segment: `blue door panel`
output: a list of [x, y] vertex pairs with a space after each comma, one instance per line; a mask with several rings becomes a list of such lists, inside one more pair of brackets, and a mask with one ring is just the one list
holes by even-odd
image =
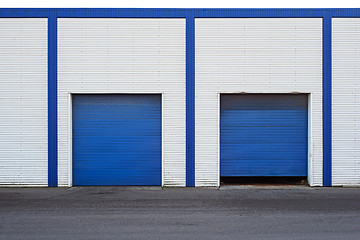
[[73, 95], [73, 185], [161, 185], [161, 95], [113, 94], [103, 94], [97, 95]]
[[294, 95], [286, 94], [223, 94], [221, 98], [220, 123], [220, 176], [307, 176], [307, 120], [308, 116], [307, 107], [307, 95], [303, 94]]

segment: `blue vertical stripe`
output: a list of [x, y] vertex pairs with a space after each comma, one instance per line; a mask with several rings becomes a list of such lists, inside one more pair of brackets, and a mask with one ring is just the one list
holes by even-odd
[[50, 14], [48, 18], [48, 187], [58, 187], [57, 174], [57, 19], [55, 11], [50, 11]]
[[186, 18], [186, 187], [195, 187], [195, 123], [195, 25], [194, 14], [192, 10]]
[[331, 134], [332, 128], [332, 111], [331, 107], [332, 101], [331, 97], [332, 93], [332, 87], [331, 78], [332, 66], [331, 53], [332, 49], [331, 42], [331, 15], [327, 12], [323, 18], [323, 186], [332, 186], [332, 180], [331, 178], [332, 174], [332, 161], [331, 157], [332, 149], [332, 138]]

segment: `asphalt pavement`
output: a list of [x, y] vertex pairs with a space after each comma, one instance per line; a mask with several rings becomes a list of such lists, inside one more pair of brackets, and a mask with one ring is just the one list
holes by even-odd
[[313, 188], [304, 186], [290, 187], [237, 187], [232, 186], [218, 189], [194, 188], [122, 187], [85, 187], [63, 188], [0, 188], [0, 239], [8, 240], [15, 239], [84, 239], [88, 240], [95, 239], [103, 240], [110, 239], [207, 239], [307, 239], [360, 239], [360, 188]]

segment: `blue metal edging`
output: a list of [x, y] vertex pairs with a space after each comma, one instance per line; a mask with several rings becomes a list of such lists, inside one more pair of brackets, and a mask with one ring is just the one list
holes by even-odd
[[127, 8], [129, 9], [105, 8], [40, 8], [36, 9], [28, 8], [0, 8], [0, 17], [14, 17], [33, 18], [48, 17], [53, 14], [62, 18], [112, 18], [110, 17], [124, 18], [128, 17], [135, 18], [185, 18], [192, 15], [196, 18], [212, 17], [213, 18], [270, 18], [281, 17], [285, 18], [290, 17], [297, 17], [302, 18], [306, 17], [313, 18], [321, 18], [326, 15], [334, 17], [360, 17], [360, 8], [354, 8], [350, 9], [342, 8], [315, 8], [291, 9], [273, 8], [267, 9], [263, 8], [247, 9], [235, 9], [200, 9], [187, 9], [181, 8], [177, 9], [161, 8], [155, 9]]
[[186, 17], [186, 187], [195, 187], [195, 21], [193, 12]]
[[0, 17], [29, 18], [48, 18], [48, 149], [48, 185], [51, 187], [57, 187], [57, 21], [57, 17], [90, 18], [109, 18], [113, 17], [122, 18], [128, 17], [135, 18], [186, 18], [186, 114], [186, 186], [190, 187], [195, 186], [195, 113], [195, 29], [194, 18], [231, 18], [274, 18], [299, 17], [308, 18], [312, 17], [317, 18], [323, 18], [323, 186], [331, 186], [331, 91], [331, 17], [360, 17], [360, 8], [352, 9], [107, 9], [75, 9], [71, 8], [67, 9], [28, 9], [12, 8], [10, 9], [0, 9]]
[[332, 44], [331, 40], [332, 36], [332, 30], [331, 25], [332, 23], [330, 14], [326, 14], [323, 18], [323, 186], [331, 186], [332, 184], [332, 136], [332, 75], [331, 77], [332, 69], [332, 60], [331, 58]]
[[57, 20], [56, 13], [57, 12], [53, 11], [48, 18], [48, 187], [58, 187], [57, 166], [58, 155], [57, 152]]

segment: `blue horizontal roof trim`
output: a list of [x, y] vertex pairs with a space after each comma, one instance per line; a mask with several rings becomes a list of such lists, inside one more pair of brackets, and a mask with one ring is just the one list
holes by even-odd
[[95, 9], [91, 8], [41, 8], [37, 9], [21, 8], [2, 8], [0, 11], [0, 17], [47, 17], [55, 13], [57, 17], [74, 17], [72, 18], [80, 17], [84, 18], [91, 17], [95, 18], [124, 17], [147, 18], [165, 18], [169, 17], [174, 18], [184, 18], [191, 14], [196, 18], [207, 17], [218, 18], [241, 17], [278, 17], [322, 17], [326, 16], [337, 17], [360, 17], [360, 8], [342, 9], [334, 8], [314, 9], [310, 8], [298, 9], [263, 9], [261, 8], [255, 9], [185, 9], [181, 8], [177, 9], [168, 9], [164, 8], [154, 9], [132, 8], [99, 8]]

